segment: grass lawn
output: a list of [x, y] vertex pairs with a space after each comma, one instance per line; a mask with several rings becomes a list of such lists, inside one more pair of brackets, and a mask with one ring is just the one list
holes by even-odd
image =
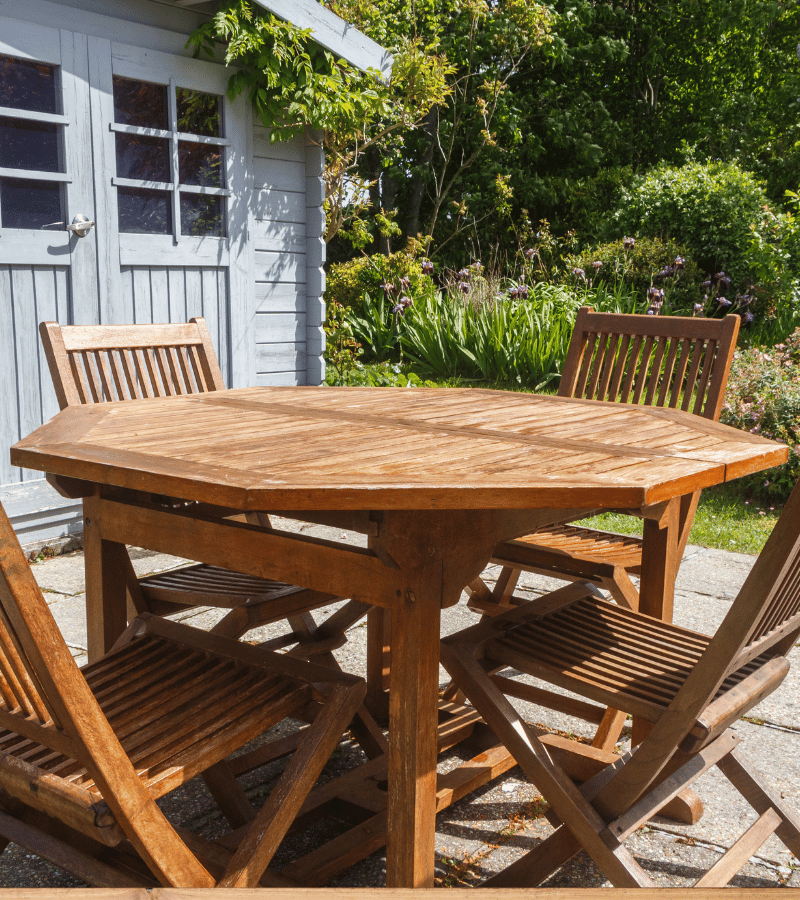
[[[702, 493], [689, 541], [693, 544], [720, 549], [755, 554], [761, 551], [779, 516], [780, 506], [771, 507], [746, 499], [736, 485], [732, 484], [708, 489]], [[593, 527], [628, 534], [642, 534], [641, 521], [629, 516], [608, 513], [585, 521]]]

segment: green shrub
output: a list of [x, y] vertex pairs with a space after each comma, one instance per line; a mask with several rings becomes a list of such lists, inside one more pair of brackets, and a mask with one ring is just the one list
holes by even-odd
[[[667, 299], [661, 312], [691, 314], [693, 305], [703, 297], [702, 281], [703, 275], [697, 265], [690, 257], [688, 249], [672, 240], [645, 237], [637, 239], [633, 245], [627, 247], [622, 239], [599, 245], [567, 258], [568, 272], [577, 267], [586, 274], [586, 279], [593, 279], [593, 286], [603, 284], [609, 287], [624, 286], [636, 297], [637, 305], [636, 311], [643, 312], [647, 305], [647, 290], [652, 285], [665, 289]], [[674, 268], [675, 260], [680, 257], [685, 260], [683, 268], [671, 276], [659, 277], [668, 265]], [[595, 272], [594, 262], [603, 263]]]
[[408, 277], [410, 284], [409, 290], [412, 296], [416, 296], [419, 292], [431, 289], [430, 276], [423, 274], [421, 262], [405, 252], [398, 252], [388, 256], [378, 254], [357, 257], [346, 262], [331, 265], [326, 277], [325, 303], [335, 301], [356, 311], [360, 310], [365, 291], [371, 297], [376, 297], [380, 290], [380, 285], [386, 283], [398, 283], [401, 278]]
[[766, 351], [755, 348], [737, 352], [732, 367], [721, 415], [722, 422], [787, 444], [791, 448], [788, 463], [766, 473], [750, 476], [748, 487], [755, 496], [780, 502], [785, 501], [800, 476], [800, 327], [785, 342]]
[[737, 284], [750, 278], [749, 244], [753, 228], [762, 229], [769, 204], [764, 188], [754, 177], [733, 163], [711, 162], [707, 163], [691, 162], [679, 167], [658, 166], [644, 175], [633, 179], [630, 188], [622, 188], [619, 208], [610, 215], [610, 224], [617, 237], [629, 234], [673, 239], [688, 247], [699, 264], [709, 270], [724, 268]]

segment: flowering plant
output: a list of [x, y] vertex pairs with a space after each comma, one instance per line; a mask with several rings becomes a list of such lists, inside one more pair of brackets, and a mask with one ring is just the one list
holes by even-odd
[[722, 422], [787, 444], [790, 448], [789, 460], [786, 464], [765, 474], [750, 476], [749, 487], [756, 496], [760, 495], [770, 499], [785, 500], [800, 476], [800, 364], [800, 327], [786, 341], [766, 349], [753, 348], [737, 352], [732, 366], [721, 416]]

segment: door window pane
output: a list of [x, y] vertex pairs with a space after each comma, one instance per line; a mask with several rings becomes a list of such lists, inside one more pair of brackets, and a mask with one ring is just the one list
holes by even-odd
[[115, 76], [113, 76], [113, 85], [115, 121], [122, 124], [169, 130], [168, 114], [167, 86]]
[[181, 132], [212, 137], [221, 137], [220, 97], [184, 88], [176, 88], [178, 125], [177, 130]]
[[206, 236], [225, 237], [224, 220], [224, 199], [221, 197], [197, 194], [180, 193], [181, 234], [192, 236]]
[[25, 110], [48, 113], [57, 113], [56, 74], [55, 66], [0, 55], [0, 106]]
[[119, 231], [124, 233], [166, 234], [171, 235], [173, 230], [172, 225], [171, 196], [168, 192], [135, 188], [119, 187], [118, 191]]
[[170, 169], [169, 140], [128, 134], [116, 133], [117, 175], [122, 178], [135, 179], [145, 181], [171, 182]]
[[3, 228], [41, 229], [58, 222], [57, 229], [63, 229], [63, 219], [61, 209], [61, 191], [59, 183], [3, 178], [0, 182], [0, 207]]
[[55, 172], [63, 171], [60, 165], [59, 154], [59, 125], [0, 117], [0, 166], [8, 168]]
[[206, 186], [211, 187], [224, 187], [224, 174], [223, 170], [224, 148], [218, 146], [188, 142], [179, 142], [179, 179], [181, 184]]

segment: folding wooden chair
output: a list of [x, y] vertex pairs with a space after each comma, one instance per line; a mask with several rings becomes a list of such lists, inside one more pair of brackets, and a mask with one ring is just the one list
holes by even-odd
[[[109, 654], [79, 671], [35, 581], [4, 511], [0, 509], [0, 850], [11, 841], [93, 885], [118, 888], [163, 885], [183, 887], [253, 886], [283, 882], [265, 870], [366, 693], [360, 678], [147, 615], [135, 619]], [[297, 748], [260, 810], [252, 807], [224, 759], [247, 742], [288, 717], [311, 722], [295, 743]], [[156, 801], [200, 773], [234, 830], [215, 842], [169, 823]]]
[[[594, 587], [577, 583], [482, 622], [444, 640], [442, 649], [443, 665], [549, 803], [556, 832], [490, 883], [494, 886], [540, 883], [583, 847], [616, 887], [653, 886], [651, 881], [623, 844], [625, 839], [715, 764], [759, 815], [757, 821], [696, 884], [709, 888], [726, 884], [773, 832], [793, 854], [800, 855], [800, 817], [763, 784], [737, 747], [741, 740], [729, 727], [779, 685], [790, 668], [786, 656], [800, 633], [800, 487], [796, 487], [766, 546], [713, 638], [633, 611], [597, 596]], [[582, 698], [631, 713], [653, 724], [641, 743], [577, 787], [557, 760], [565, 747], [550, 746], [553, 737], [523, 722], [507, 698], [536, 698], [536, 688], [515, 679], [521, 673], [571, 691]]]
[[[679, 408], [715, 421], [719, 418], [739, 328], [739, 316], [729, 315], [724, 320], [597, 313], [584, 306], [577, 315], [558, 393], [563, 396], [595, 400]], [[630, 577], [641, 573], [643, 539], [601, 531], [574, 524], [560, 524], [496, 546], [491, 561], [503, 567], [492, 592], [479, 577], [469, 585], [469, 608], [483, 615], [495, 615], [510, 606], [521, 570], [566, 580], [589, 582], [605, 589], [619, 603], [636, 610], [639, 595]], [[683, 555], [701, 492], [697, 491], [681, 499], [678, 558]], [[606, 749], [616, 744], [625, 719], [609, 711], [595, 736], [595, 745]], [[656, 527], [646, 521], [645, 528]]]

